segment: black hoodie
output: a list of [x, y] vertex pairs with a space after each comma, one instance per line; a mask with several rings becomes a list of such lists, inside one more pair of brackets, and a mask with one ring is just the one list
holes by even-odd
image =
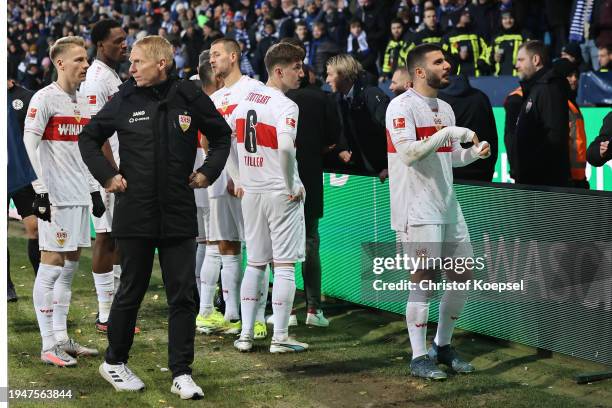
[[567, 102], [569, 97], [569, 82], [554, 70], [543, 68], [528, 80], [520, 81], [523, 92], [523, 103], [517, 122], [513, 156], [516, 167], [514, 171], [516, 183], [552, 186], [568, 186], [570, 178], [568, 112]]
[[[455, 114], [456, 126], [465, 127], [475, 131], [479, 140], [488, 142], [491, 149], [491, 156], [483, 160], [478, 160], [468, 166], [453, 168], [454, 179], [478, 180], [483, 181], [492, 181], [498, 150], [498, 137], [492, 107], [487, 95], [478, 89], [471, 87], [467, 77], [460, 75], [451, 77], [451, 84], [439, 93], [438, 98], [450, 104]], [[472, 142], [461, 145], [465, 148], [472, 147]]]

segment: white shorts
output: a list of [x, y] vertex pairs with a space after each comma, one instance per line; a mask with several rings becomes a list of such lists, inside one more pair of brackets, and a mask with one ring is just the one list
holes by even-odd
[[227, 195], [221, 196], [209, 199], [210, 206], [209, 223], [206, 229], [206, 239], [209, 241], [244, 241], [244, 229], [243, 216], [241, 208], [241, 199]]
[[272, 193], [245, 193], [242, 200], [242, 207], [245, 224], [245, 235], [248, 263], [255, 266], [261, 266], [266, 265], [273, 261], [277, 263], [294, 263], [304, 261], [305, 257], [305, 226], [303, 202], [290, 202], [286, 194], [282, 192]]
[[195, 240], [199, 243], [206, 241], [206, 232], [209, 228], [209, 217], [210, 211], [209, 207], [197, 207], [197, 217], [198, 231], [198, 235]]
[[112, 222], [113, 218], [114, 208], [115, 195], [112, 193], [107, 193], [104, 188], [100, 188], [100, 193], [106, 209], [102, 217], [98, 218], [92, 215], [92, 219], [94, 227], [95, 233], [108, 233], [112, 232]]
[[43, 251], [62, 252], [69, 252], [76, 251], [78, 248], [91, 246], [90, 226], [90, 211], [89, 206], [51, 206], [51, 223], [38, 219], [39, 241], [39, 249]]
[[458, 223], [448, 224], [433, 224], [409, 225], [406, 232], [397, 232], [405, 254], [409, 256], [426, 256], [430, 258], [448, 257], [452, 258], [467, 257], [473, 258], [473, 250], [470, 241], [469, 231], [464, 220]]

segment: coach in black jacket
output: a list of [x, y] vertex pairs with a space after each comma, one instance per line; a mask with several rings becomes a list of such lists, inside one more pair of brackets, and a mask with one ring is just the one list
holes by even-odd
[[547, 61], [547, 50], [541, 41], [528, 41], [520, 47], [517, 59], [517, 66], [523, 93], [523, 101], [517, 122], [513, 155], [514, 167], [513, 172], [517, 183], [551, 186], [569, 186], [570, 174], [568, 115], [569, 83], [564, 77], [552, 69], [546, 69]]
[[[197, 228], [196, 209], [193, 188], [207, 187], [215, 181], [224, 167], [229, 152], [231, 131], [210, 100], [193, 82], [180, 80], [168, 75], [169, 68], [172, 64], [172, 47], [165, 39], [151, 35], [135, 43], [130, 56], [132, 76], [83, 130], [79, 138], [79, 146], [84, 161], [95, 178], [110, 192], [116, 192], [113, 232], [122, 255], [122, 271], [120, 289], [115, 295], [109, 318], [108, 333], [109, 346], [99, 373], [117, 389], [132, 391], [145, 387], [140, 380], [131, 376], [120, 377], [132, 343], [137, 312], [148, 286], [155, 252], [157, 247], [169, 306], [169, 366], [173, 376], [172, 392], [179, 393], [184, 398], [198, 398], [202, 390], [191, 382], [191, 365], [193, 361], [196, 308], [195, 256]], [[101, 146], [116, 130], [119, 142], [120, 170], [113, 168], [102, 155]], [[192, 173], [198, 138], [198, 130], [207, 136], [210, 144], [207, 160], [201, 168]]]

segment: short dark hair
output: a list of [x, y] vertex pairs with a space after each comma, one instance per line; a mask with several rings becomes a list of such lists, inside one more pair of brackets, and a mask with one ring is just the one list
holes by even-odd
[[211, 67], [210, 62], [210, 50], [204, 50], [199, 56], [198, 75], [202, 83], [206, 86], [214, 83], [214, 74]]
[[402, 25], [403, 28], [403, 21], [401, 19], [397, 18], [393, 18], [390, 22], [390, 26], [394, 24], [398, 24]]
[[300, 62], [305, 58], [305, 53], [303, 49], [295, 45], [284, 42], [276, 44], [269, 48], [264, 58], [265, 67], [270, 75], [274, 67], [278, 65], [288, 65], [296, 62]]
[[545, 45], [542, 41], [536, 40], [531, 40], [523, 43], [518, 50], [523, 49], [532, 56], [537, 55], [539, 56], [544, 66], [548, 65], [549, 60], [548, 59], [548, 53], [547, 49]]
[[442, 48], [438, 45], [433, 43], [424, 43], [413, 48], [408, 54], [406, 60], [406, 66], [408, 70], [411, 74], [415, 71], [416, 67], [423, 63], [425, 57], [428, 53], [438, 51], [443, 52]]
[[350, 20], [350, 25], [349, 23], [350, 28], [357, 26], [362, 27], [363, 29], [363, 24], [361, 20], [357, 18], [354, 18]]
[[106, 20], [102, 20], [97, 22], [93, 27], [91, 33], [91, 40], [93, 45], [97, 46], [99, 42], [104, 41], [109, 36], [110, 32], [113, 28], [120, 28], [121, 24], [117, 21], [112, 19], [108, 19]]

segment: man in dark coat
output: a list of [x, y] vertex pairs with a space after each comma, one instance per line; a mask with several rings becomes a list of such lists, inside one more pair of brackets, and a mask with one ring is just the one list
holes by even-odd
[[330, 324], [321, 311], [321, 265], [319, 253], [319, 245], [320, 241], [318, 229], [319, 219], [323, 217], [323, 187], [322, 183], [323, 169], [323, 155], [331, 146], [336, 144], [340, 128], [339, 120], [333, 101], [317, 86], [309, 85], [307, 71], [299, 89], [287, 92], [287, 96], [299, 106], [299, 113], [296, 143], [296, 153], [299, 175], [306, 191], [306, 199], [304, 208], [306, 229], [306, 252], [302, 272], [307, 303], [307, 313], [306, 324], [321, 327], [326, 327]]
[[609, 112], [605, 117], [598, 136], [590, 144], [587, 150], [587, 160], [590, 165], [597, 167], [601, 167], [612, 158], [612, 147], [608, 145], [612, 139], [612, 112]]
[[[191, 81], [178, 80], [170, 74], [173, 58], [172, 45], [160, 36], [150, 36], [135, 42], [130, 57], [132, 78], [119, 87], [119, 91], [85, 127], [79, 137], [79, 147], [84, 161], [92, 174], [107, 191], [116, 193], [115, 209], [112, 230], [121, 253], [121, 283], [113, 302], [108, 322], [108, 347], [104, 362], [99, 369], [101, 376], [120, 391], [138, 391], [145, 385], [126, 365], [133, 340], [138, 309], [147, 289], [152, 270], [154, 255], [157, 248], [169, 306], [168, 343], [169, 365], [173, 378], [171, 391], [184, 399], [203, 397], [202, 390], [192, 380], [190, 366], [193, 362], [197, 289], [195, 279], [195, 238], [197, 234], [196, 207], [193, 188], [203, 188], [213, 183], [224, 167], [229, 153], [231, 130], [207, 96]], [[103, 144], [116, 131], [119, 140], [120, 170], [116, 170], [104, 157], [101, 150]], [[209, 139], [208, 156], [203, 166], [193, 172], [199, 131]]]
[[569, 84], [567, 79], [552, 69], [547, 69], [547, 49], [541, 41], [528, 41], [520, 47], [517, 59], [517, 68], [523, 93], [523, 103], [518, 117], [513, 147], [514, 175], [517, 183], [553, 186], [568, 186], [570, 178], [569, 147], [568, 138], [569, 124], [567, 101], [569, 97]]

